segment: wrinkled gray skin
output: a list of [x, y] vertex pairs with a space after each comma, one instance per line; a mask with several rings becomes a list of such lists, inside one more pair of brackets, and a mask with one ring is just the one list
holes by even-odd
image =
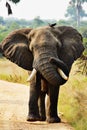
[[[78, 31], [71, 27], [62, 26], [58, 27], [54, 27], [46, 26], [47, 27], [43, 27], [35, 29], [24, 29], [18, 30], [13, 32], [5, 38], [0, 47], [2, 49], [0, 49], [4, 56], [8, 59], [17, 64], [21, 67], [25, 69], [31, 71], [34, 67], [37, 71], [36, 78], [35, 78], [31, 81], [30, 82], [30, 90], [29, 107], [29, 111], [27, 119], [27, 121], [46, 120], [50, 123], [59, 122], [61, 121], [59, 117], [58, 116], [57, 107], [59, 91], [60, 85], [64, 84], [66, 81], [60, 75], [57, 70], [58, 67], [62, 69], [64, 73], [68, 76], [72, 65], [74, 61], [75, 60], [80, 57], [84, 49], [83, 45], [82, 44], [82, 37], [79, 33]], [[45, 104], [45, 96], [47, 93], [47, 98], [46, 107]]]

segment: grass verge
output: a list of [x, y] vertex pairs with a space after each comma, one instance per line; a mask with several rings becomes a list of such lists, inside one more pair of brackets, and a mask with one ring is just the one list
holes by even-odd
[[71, 72], [69, 80], [65, 85], [61, 86], [60, 92], [59, 103], [59, 111], [61, 111], [62, 115], [75, 129], [76, 130], [87, 130], [87, 77], [84, 76], [80, 74], [73, 74], [74, 70], [72, 68], [72, 72]]

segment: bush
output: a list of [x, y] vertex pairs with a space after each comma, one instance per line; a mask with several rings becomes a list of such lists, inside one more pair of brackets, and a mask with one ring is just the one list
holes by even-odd
[[87, 30], [85, 30], [82, 34], [83, 37], [86, 38], [87, 38]]

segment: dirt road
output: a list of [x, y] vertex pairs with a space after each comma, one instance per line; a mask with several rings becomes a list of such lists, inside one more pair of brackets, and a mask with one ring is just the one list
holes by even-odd
[[35, 122], [31, 123], [32, 122], [27, 122], [26, 119], [28, 111], [28, 104], [29, 94], [28, 90], [29, 92], [29, 87], [24, 85], [13, 83], [8, 82], [0, 80], [0, 130], [73, 130], [67, 123], [63, 122], [64, 123], [59, 123], [49, 124], [45, 122], [37, 122], [39, 121]]

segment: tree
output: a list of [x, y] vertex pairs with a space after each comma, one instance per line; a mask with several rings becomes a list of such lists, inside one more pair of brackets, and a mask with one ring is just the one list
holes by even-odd
[[3, 17], [0, 16], [0, 25], [4, 25], [4, 21]]
[[80, 21], [82, 17], [87, 17], [87, 15], [83, 9], [82, 4], [85, 2], [87, 2], [87, 0], [71, 0], [69, 3], [69, 5], [67, 9], [67, 13], [64, 15], [67, 17], [71, 17], [72, 19], [77, 21], [77, 26], [81, 25], [80, 24]]
[[21, 1], [19, 0], [8, 0], [11, 1], [16, 4], [17, 3]]
[[34, 18], [33, 23], [33, 27], [35, 28], [39, 26], [43, 26], [45, 24], [43, 20], [40, 19], [40, 16], [38, 16]]
[[[6, 2], [6, 6], [8, 10], [8, 15], [12, 14], [12, 10], [10, 5], [9, 2]], [[11, 3], [11, 1], [16, 4], [17, 3], [21, 1], [19, 0], [9, 0]]]

